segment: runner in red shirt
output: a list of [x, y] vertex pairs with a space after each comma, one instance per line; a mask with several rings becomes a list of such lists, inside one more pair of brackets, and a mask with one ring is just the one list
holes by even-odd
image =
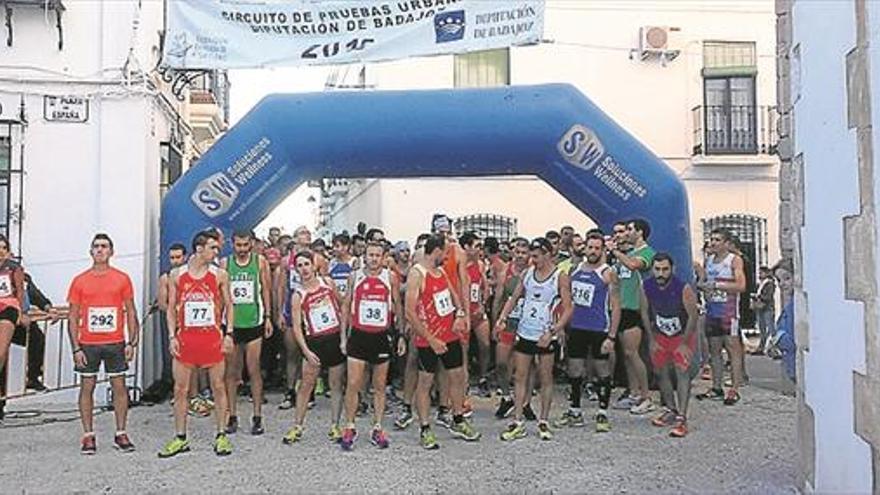
[[426, 242], [422, 258], [411, 270], [407, 279], [406, 304], [406, 316], [416, 336], [415, 340], [418, 356], [419, 377], [416, 391], [417, 405], [421, 426], [421, 445], [428, 450], [440, 447], [430, 426], [430, 392], [438, 362], [442, 361], [448, 375], [448, 390], [454, 413], [450, 431], [454, 435], [469, 441], [479, 440], [480, 436], [464, 418], [465, 378], [463, 367], [463, 350], [461, 342], [461, 334], [467, 331], [467, 314], [457, 293], [452, 290], [447, 275], [441, 270], [446, 240], [442, 235], [432, 235]]
[[328, 435], [332, 440], [341, 439], [341, 431], [338, 425], [342, 407], [346, 338], [343, 329], [347, 328], [347, 314], [340, 310], [339, 298], [335, 284], [329, 278], [319, 275], [315, 255], [310, 251], [301, 251], [294, 256], [295, 268], [300, 277], [301, 285], [293, 292], [290, 302], [290, 310], [293, 336], [302, 353], [302, 379], [296, 398], [295, 423], [282, 440], [286, 444], [292, 444], [301, 440], [304, 430], [304, 422], [310, 397], [322, 368], [327, 367], [331, 390], [331, 427]]
[[[93, 427], [94, 391], [100, 366], [103, 361], [105, 374], [110, 378], [116, 424], [115, 447], [124, 452], [135, 450], [125, 430], [128, 410], [128, 394], [125, 383], [125, 374], [139, 341], [139, 324], [134, 304], [132, 283], [125, 273], [109, 265], [109, 261], [113, 254], [113, 243], [108, 235], [100, 233], [94, 236], [91, 245], [92, 268], [74, 277], [68, 292], [69, 314], [69, 337], [72, 345], [75, 368], [81, 377], [79, 408], [84, 433], [81, 444], [81, 453], [85, 455], [96, 454], [96, 442]], [[126, 342], [126, 326], [128, 331], [128, 341]]]
[[0, 234], [0, 371], [4, 370], [10, 344], [16, 327], [27, 316], [22, 314], [25, 292], [24, 273], [21, 265], [12, 259], [8, 238]]
[[343, 432], [341, 445], [344, 450], [350, 450], [356, 438], [355, 420], [358, 404], [358, 395], [364, 383], [364, 375], [368, 364], [373, 365], [372, 380], [374, 387], [373, 427], [370, 441], [379, 448], [386, 448], [389, 442], [381, 425], [386, 403], [385, 389], [390, 359], [395, 351], [390, 330], [395, 323], [400, 328], [403, 317], [400, 293], [400, 283], [396, 272], [382, 266], [384, 247], [378, 242], [369, 242], [365, 254], [365, 267], [350, 274], [342, 310], [351, 315], [351, 334], [346, 347], [348, 352], [345, 404], [346, 426]]
[[220, 245], [210, 232], [197, 233], [192, 242], [192, 256], [187, 264], [171, 271], [168, 292], [169, 305], [166, 313], [171, 353], [174, 358], [173, 368], [174, 382], [174, 409], [176, 436], [159, 453], [159, 457], [167, 458], [189, 450], [186, 428], [188, 402], [187, 398], [191, 375], [198, 369], [207, 368], [212, 393], [215, 403], [215, 417], [217, 432], [214, 444], [214, 452], [221, 457], [232, 453], [232, 446], [225, 432], [228, 409], [228, 399], [224, 381], [225, 375], [225, 363], [224, 354], [230, 353], [233, 347], [231, 331], [224, 333], [221, 322], [234, 322], [233, 305], [230, 291], [228, 273], [214, 264]]
[[[459, 242], [466, 255], [466, 269], [468, 277], [468, 284], [465, 291], [468, 297], [470, 328], [477, 338], [479, 353], [479, 372], [478, 393], [484, 397], [491, 397], [491, 392], [488, 380], [488, 373], [491, 347], [489, 321], [486, 314], [486, 304], [489, 298], [490, 290], [483, 263], [480, 259], [480, 254], [483, 248], [483, 242], [475, 233], [467, 232], [460, 237]], [[470, 383], [467, 377], [465, 383]]]

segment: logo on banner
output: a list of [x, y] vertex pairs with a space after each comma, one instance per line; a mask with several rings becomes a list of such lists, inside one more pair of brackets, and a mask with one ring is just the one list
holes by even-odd
[[454, 11], [436, 14], [434, 19], [436, 39], [436, 43], [443, 43], [461, 40], [464, 38], [465, 26], [465, 10]]
[[204, 179], [198, 184], [191, 197], [191, 198], [198, 208], [209, 217], [213, 218], [223, 214], [229, 210], [237, 198], [239, 193], [238, 187], [223, 172], [218, 172]]
[[558, 143], [557, 148], [560, 153], [567, 162], [579, 168], [586, 170], [592, 169], [599, 161], [605, 153], [605, 147], [592, 130], [576, 123], [566, 133]]

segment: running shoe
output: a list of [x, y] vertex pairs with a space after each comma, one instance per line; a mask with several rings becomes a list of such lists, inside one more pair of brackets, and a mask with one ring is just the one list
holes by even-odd
[[411, 406], [404, 404], [401, 408], [394, 423], [395, 427], [401, 430], [405, 429], [413, 422], [414, 418], [412, 411]]
[[502, 441], [511, 441], [523, 438], [527, 436], [527, 433], [524, 422], [520, 421], [515, 421], [510, 423], [505, 431], [501, 433], [500, 437]]
[[282, 410], [287, 410], [293, 408], [295, 405], [295, 398], [296, 394], [294, 390], [291, 389], [286, 392], [284, 398], [278, 408]]
[[84, 435], [81, 440], [81, 455], [92, 455], [96, 454], [96, 439], [94, 434], [89, 435]]
[[481, 378], [478, 384], [478, 393], [480, 397], [486, 398], [490, 398], [492, 394], [491, 387], [490, 387], [488, 379], [484, 377], [485, 378]]
[[158, 454], [158, 457], [163, 458], [169, 458], [178, 455], [178, 454], [190, 451], [190, 446], [188, 440], [175, 436], [172, 440], [167, 443]]
[[389, 442], [386, 434], [384, 430], [380, 427], [377, 424], [372, 430], [370, 439], [372, 444], [378, 448], [383, 449], [388, 448]]
[[314, 394], [317, 395], [324, 395], [325, 389], [325, 387], [323, 379], [319, 377], [316, 382], [314, 389]]
[[554, 426], [558, 428], [569, 427], [581, 427], [585, 426], [583, 415], [580, 411], [574, 411], [570, 409], [563, 413], [561, 417], [554, 422]]
[[547, 421], [543, 420], [538, 423], [538, 432], [540, 440], [552, 440], [553, 436], [550, 426]]
[[215, 439], [213, 448], [216, 455], [221, 456], [229, 456], [232, 452], [232, 445], [228, 437], [225, 433], [219, 433]]
[[537, 420], [537, 416], [532, 408], [531, 404], [527, 403], [523, 409], [523, 417], [528, 421], [535, 421]]
[[239, 425], [237, 416], [230, 416], [225, 430], [226, 434], [235, 434], [238, 430]]
[[657, 427], [666, 427], [672, 425], [675, 420], [676, 416], [675, 412], [668, 408], [664, 407], [662, 413], [651, 420], [651, 424]]
[[131, 441], [126, 433], [123, 432], [116, 435], [114, 439], [114, 448], [122, 452], [127, 453], [133, 452], [135, 449], [135, 447]]
[[595, 426], [596, 432], [602, 433], [606, 433], [611, 431], [611, 426], [610, 422], [608, 418], [605, 414], [601, 413], [597, 413], [595, 419], [596, 423]]
[[729, 389], [724, 397], [723, 404], [727, 406], [731, 406], [736, 404], [740, 400], [740, 396], [735, 389]]
[[328, 433], [328, 439], [332, 442], [338, 443], [342, 440], [343, 436], [343, 430], [336, 424], [332, 424]]
[[629, 410], [636, 406], [639, 402], [638, 398], [632, 396], [628, 395], [622, 395], [612, 406], [613, 409], [620, 410]]
[[425, 449], [430, 450], [434, 450], [439, 448], [439, 444], [437, 440], [436, 436], [432, 429], [428, 428], [422, 430], [420, 434], [420, 445]]
[[512, 412], [514, 408], [514, 401], [510, 398], [502, 397], [497, 410], [496, 409], [495, 415], [496, 419], [503, 419], [508, 417]]
[[339, 441], [341, 448], [345, 451], [349, 451], [353, 448], [355, 441], [357, 437], [357, 432], [354, 426], [349, 426], [342, 430], [341, 437]]
[[435, 419], [436, 423], [448, 429], [452, 427], [453, 423], [453, 418], [451, 412], [450, 412], [444, 408], [439, 408]]
[[262, 422], [262, 416], [252, 416], [252, 423], [251, 434], [255, 436], [262, 435], [265, 431]]
[[651, 399], [646, 397], [640, 401], [637, 405], [630, 409], [630, 413], [636, 415], [643, 415], [651, 412], [657, 409], [656, 408]]
[[452, 435], [467, 441], [475, 441], [480, 440], [481, 434], [475, 430], [469, 422], [463, 419], [460, 423], [456, 423], [449, 429]]
[[702, 372], [701, 370], [700, 378], [707, 381], [712, 379], [712, 372], [711, 367], [710, 365], [706, 365], [702, 367]]
[[286, 445], [290, 445], [297, 442], [302, 439], [303, 434], [304, 430], [303, 426], [299, 425], [295, 425], [288, 431], [282, 439], [282, 442]]
[[670, 430], [669, 435], [675, 438], [683, 438], [688, 434], [688, 430], [685, 416], [677, 416], [675, 422], [675, 426]]
[[722, 389], [711, 388], [705, 392], [695, 396], [696, 399], [701, 401], [704, 400], [721, 400], [725, 398], [724, 393]]

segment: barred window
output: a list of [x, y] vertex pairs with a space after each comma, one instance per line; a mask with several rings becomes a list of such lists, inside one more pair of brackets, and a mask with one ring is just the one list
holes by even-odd
[[508, 241], [517, 236], [517, 220], [506, 216], [491, 214], [475, 214], [456, 218], [453, 223], [454, 224], [455, 232], [459, 234], [470, 231], [478, 233], [483, 237], [494, 237], [502, 241]]

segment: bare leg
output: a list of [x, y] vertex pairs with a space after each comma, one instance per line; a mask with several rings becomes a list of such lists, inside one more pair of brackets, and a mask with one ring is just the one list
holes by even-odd
[[407, 350], [405, 373], [404, 378], [404, 383], [403, 402], [408, 405], [412, 405], [419, 378], [417, 362], [417, 351], [411, 340], [411, 342]]
[[174, 358], [172, 365], [172, 372], [174, 380], [174, 396], [175, 400], [174, 404], [175, 430], [176, 435], [185, 435], [188, 407], [188, 397], [190, 390], [190, 386], [192, 379], [196, 374], [193, 369]]
[[483, 319], [476, 327], [474, 332], [477, 338], [479, 353], [479, 367], [480, 379], [487, 379], [488, 372], [490, 361], [491, 344], [490, 341], [490, 329], [488, 319]]
[[742, 386], [744, 373], [744, 366], [743, 361], [744, 355], [742, 342], [739, 335], [725, 337], [725, 347], [730, 355], [732, 374], [732, 388], [735, 392]]
[[541, 411], [539, 419], [545, 421], [549, 419], [550, 411], [552, 403], [553, 389], [553, 374], [554, 354], [542, 354], [538, 356], [538, 372], [541, 390], [540, 389], [541, 405]]
[[[374, 425], [381, 425], [385, 413], [386, 401], [385, 386], [374, 386], [373, 405], [374, 403]], [[383, 384], [386, 382], [390, 363], [386, 362], [385, 363], [374, 365], [372, 375], [374, 384]]]
[[228, 407], [228, 402], [227, 393], [225, 385], [225, 360], [212, 366], [208, 370], [209, 380], [212, 394], [214, 398], [215, 406], [215, 420], [218, 432], [224, 432]]
[[416, 406], [420, 421], [421, 426], [430, 426], [430, 391], [434, 381], [434, 374], [423, 371], [418, 371], [418, 382], [415, 393], [416, 399]]
[[242, 355], [244, 350], [241, 345], [234, 345], [232, 353], [226, 356], [226, 365], [225, 388], [229, 393], [228, 401], [229, 405], [229, 412], [228, 416], [237, 416], [237, 395], [238, 386], [242, 378], [242, 372], [243, 360]]
[[[246, 344], [244, 351], [245, 353], [245, 360], [248, 371], [253, 402], [254, 416], [261, 417], [263, 398], [263, 380], [260, 361], [262, 352], [262, 338], [259, 338]], [[232, 398], [231, 403], [236, 402]]]
[[15, 329], [15, 325], [11, 322], [4, 320], [0, 322], [0, 372], [4, 369], [7, 359], [10, 345]]
[[712, 371], [712, 389], [722, 389], [723, 377], [725, 367], [722, 356], [722, 349], [724, 346], [725, 337], [710, 336], [709, 339], [710, 358]]
[[496, 347], [496, 375], [498, 383], [504, 397], [510, 397], [511, 391], [510, 387], [512, 352], [512, 346], [498, 343]]
[[532, 356], [520, 352], [514, 351], [513, 355], [514, 363], [514, 378], [515, 390], [514, 397], [515, 401], [513, 417], [518, 421], [522, 420], [522, 415], [524, 407], [531, 397], [530, 382], [529, 377], [531, 370]]
[[110, 381], [113, 392], [113, 402], [116, 427], [117, 432], [125, 431], [126, 427], [129, 404], [128, 392], [126, 387], [124, 375], [110, 377]]
[[631, 393], [636, 394], [643, 399], [649, 397], [647, 374], [647, 370], [643, 362], [639, 353], [642, 335], [642, 331], [638, 326], [624, 331], [621, 336], [625, 357], [625, 361]]
[[303, 425], [306, 414], [308, 404], [308, 399], [314, 388], [317, 377], [320, 371], [320, 367], [312, 364], [306, 360], [302, 360], [302, 382], [296, 396], [295, 424], [299, 425]]
[[359, 399], [359, 392], [362, 386], [364, 373], [366, 366], [366, 362], [355, 358], [349, 357], [347, 361], [347, 384], [345, 390], [345, 419], [347, 425], [353, 425], [355, 422]]
[[467, 387], [465, 371], [466, 366], [461, 366], [447, 371], [448, 377], [449, 394], [454, 414], [459, 415], [463, 414], [464, 410], [464, 403]]
[[341, 416], [343, 400], [345, 392], [343, 385], [345, 372], [345, 363], [329, 368], [328, 376], [331, 393], [331, 424], [338, 425]]
[[87, 434], [93, 433], [93, 420], [94, 398], [93, 396], [97, 379], [95, 376], [82, 376], [79, 397], [79, 408], [83, 430]]

